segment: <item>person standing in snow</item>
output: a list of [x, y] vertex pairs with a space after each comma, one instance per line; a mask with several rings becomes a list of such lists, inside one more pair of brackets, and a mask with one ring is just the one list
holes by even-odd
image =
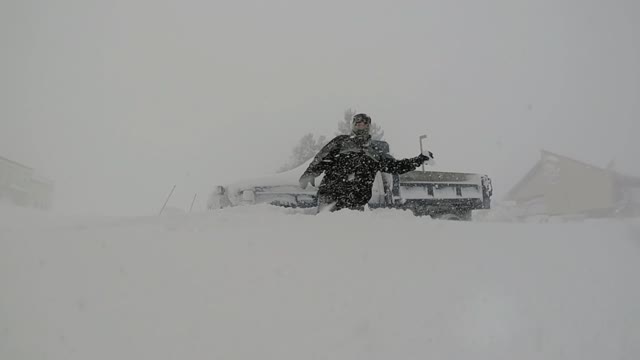
[[352, 122], [352, 135], [339, 135], [333, 139], [319, 151], [299, 180], [300, 186], [304, 189], [310, 184], [315, 187], [315, 178], [325, 172], [324, 176], [318, 190], [318, 211], [329, 208], [333, 211], [344, 209], [363, 210], [372, 195], [372, 186], [377, 172], [396, 174], [402, 174], [413, 170], [427, 161], [433, 161], [433, 155], [430, 151], [426, 151], [416, 157], [407, 159], [397, 160], [372, 142], [370, 134], [371, 117], [363, 113], [354, 115]]

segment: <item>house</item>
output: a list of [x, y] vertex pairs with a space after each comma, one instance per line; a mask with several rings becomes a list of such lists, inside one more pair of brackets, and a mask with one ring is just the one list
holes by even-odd
[[618, 214], [627, 215], [640, 214], [640, 178], [621, 174], [609, 168], [601, 168], [564, 156], [543, 150], [540, 159], [528, 173], [507, 193], [505, 200], [514, 202], [518, 208], [523, 210], [523, 215], [567, 215], [610, 216]]
[[30, 207], [34, 207], [44, 209], [49, 209], [52, 205], [52, 200], [54, 189], [53, 181], [36, 175], [34, 169], [22, 164], [0, 156], [0, 201], [7, 201], [19, 206]]

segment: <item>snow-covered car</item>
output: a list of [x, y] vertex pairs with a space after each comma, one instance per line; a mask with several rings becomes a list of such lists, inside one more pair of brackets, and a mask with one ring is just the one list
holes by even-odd
[[[222, 186], [217, 186], [208, 199], [208, 209], [215, 209], [233, 206], [257, 204], [267, 203], [280, 206], [291, 207], [313, 207], [317, 206], [317, 201], [316, 196], [317, 188], [309, 187], [305, 190], [300, 187], [298, 180], [300, 176], [310, 161], [292, 170], [286, 172], [259, 177]], [[315, 180], [319, 183], [321, 177]]]

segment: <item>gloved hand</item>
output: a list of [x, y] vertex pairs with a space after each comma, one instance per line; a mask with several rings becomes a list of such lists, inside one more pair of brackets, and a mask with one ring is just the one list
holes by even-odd
[[311, 186], [315, 187], [315, 176], [307, 174], [303, 174], [300, 178], [299, 181], [300, 186], [302, 189], [306, 189], [309, 184], [311, 184]]
[[427, 150], [424, 150], [420, 156], [423, 160], [424, 161], [433, 162], [434, 156], [432, 152]]

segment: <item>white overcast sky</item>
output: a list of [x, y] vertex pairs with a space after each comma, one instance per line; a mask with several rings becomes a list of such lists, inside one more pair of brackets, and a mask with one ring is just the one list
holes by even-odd
[[428, 1], [306, 1], [282, 0], [260, 1], [56, 0], [1, 0], [0, 9], [0, 155], [27, 164], [56, 182], [56, 208], [63, 211], [117, 214], [152, 214], [159, 209], [172, 185], [178, 185], [171, 205], [187, 209], [194, 194], [199, 193], [198, 209], [213, 185], [272, 172], [285, 162], [298, 138], [308, 132], [332, 136], [346, 107], [369, 113], [382, 128], [396, 158], [416, 156], [419, 134], [429, 133], [428, 145], [441, 165], [454, 170], [483, 172], [493, 177], [497, 196], [505, 193], [536, 162], [543, 147], [602, 167], [615, 158], [618, 170], [639, 176], [640, 92], [640, 3], [636, 0], [593, 1], [544, 0]]

